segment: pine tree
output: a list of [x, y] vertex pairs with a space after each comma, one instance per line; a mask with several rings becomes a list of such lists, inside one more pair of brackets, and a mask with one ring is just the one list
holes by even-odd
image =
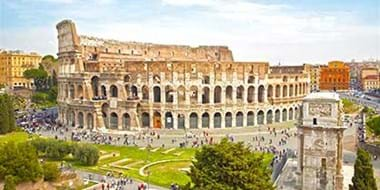
[[357, 156], [354, 167], [354, 175], [352, 178], [352, 182], [353, 184], [349, 186], [349, 190], [377, 190], [376, 181], [374, 177], [370, 154], [364, 150], [359, 148], [357, 152]]
[[236, 189], [247, 190], [273, 190], [274, 188], [271, 178], [271, 173], [268, 167], [268, 162], [265, 162], [263, 154], [251, 152], [243, 143], [233, 143], [224, 138], [220, 144], [202, 147], [202, 149], [196, 153], [195, 158], [196, 161], [193, 161], [189, 175], [191, 179], [191, 184], [186, 185], [184, 189], [220, 190], [232, 190]]
[[4, 134], [9, 132], [9, 128], [10, 126], [9, 121], [9, 117], [8, 104], [6, 99], [6, 95], [1, 95], [0, 98], [0, 108], [2, 108], [2, 110], [0, 112], [0, 134]]

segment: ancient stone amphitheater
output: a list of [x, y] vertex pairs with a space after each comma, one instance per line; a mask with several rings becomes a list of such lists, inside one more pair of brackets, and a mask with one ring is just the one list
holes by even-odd
[[268, 62], [234, 62], [231, 50], [224, 46], [204, 46], [194, 47], [179, 45], [168, 45], [134, 42], [123, 42], [78, 35], [74, 23], [68, 19], [57, 24], [59, 47], [59, 67], [58, 84], [59, 122], [65, 125], [95, 129], [107, 128], [117, 130], [132, 130], [146, 128], [172, 128], [176, 129], [193, 128], [212, 128], [249, 127], [297, 119], [299, 117], [301, 101], [304, 96], [309, 93], [309, 78], [306, 66], [280, 66], [270, 67]]

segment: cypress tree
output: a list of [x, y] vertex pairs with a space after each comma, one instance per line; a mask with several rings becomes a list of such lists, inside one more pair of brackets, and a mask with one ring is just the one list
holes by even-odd
[[357, 156], [354, 167], [354, 175], [352, 178], [352, 185], [348, 186], [350, 190], [377, 190], [376, 181], [374, 177], [370, 154], [364, 150], [359, 148], [357, 152]]
[[9, 121], [9, 117], [8, 104], [6, 99], [6, 95], [1, 95], [0, 98], [0, 109], [1, 107], [0, 116], [0, 134], [4, 134], [8, 132], [9, 132], [9, 125], [10, 127]]

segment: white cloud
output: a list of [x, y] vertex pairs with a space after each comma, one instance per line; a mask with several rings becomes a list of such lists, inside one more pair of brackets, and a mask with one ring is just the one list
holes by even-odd
[[[301, 64], [305, 62], [314, 62], [325, 63], [330, 60], [335, 59], [349, 60], [353, 58], [359, 59], [374, 58], [380, 58], [380, 26], [361, 24], [356, 15], [351, 12], [323, 12], [318, 10], [310, 11], [300, 10], [288, 4], [265, 4], [242, 0], [231, 1], [227, 0], [161, 0], [160, 13], [152, 16], [145, 16], [158, 10], [148, 10], [144, 7], [148, 5], [136, 6], [136, 9], [126, 9], [114, 0], [100, 0], [91, 5], [84, 1], [69, 4], [71, 0], [39, 0], [66, 2], [63, 9], [47, 11], [47, 15], [62, 18], [71, 18], [76, 22], [79, 33], [113, 39], [171, 44], [208, 45], [228, 45], [233, 52], [235, 60], [254, 61], [269, 61], [275, 64], [280, 61], [286, 64]], [[54, 25], [60, 20], [45, 26], [31, 28], [26, 36], [23, 30], [14, 30], [0, 31], [2, 42], [6, 48], [35, 49], [43, 53], [56, 53], [56, 33]], [[33, 18], [33, 12], [26, 12], [21, 13]], [[141, 17], [132, 18], [128, 16], [141, 14]], [[167, 11], [174, 7], [178, 12]]]

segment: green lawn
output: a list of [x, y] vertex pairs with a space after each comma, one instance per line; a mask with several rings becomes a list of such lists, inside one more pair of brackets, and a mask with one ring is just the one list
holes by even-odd
[[0, 135], [0, 144], [12, 141], [17, 143], [18, 142], [23, 142], [27, 140], [28, 140], [29, 136], [27, 133], [23, 132], [14, 132], [4, 135]]

